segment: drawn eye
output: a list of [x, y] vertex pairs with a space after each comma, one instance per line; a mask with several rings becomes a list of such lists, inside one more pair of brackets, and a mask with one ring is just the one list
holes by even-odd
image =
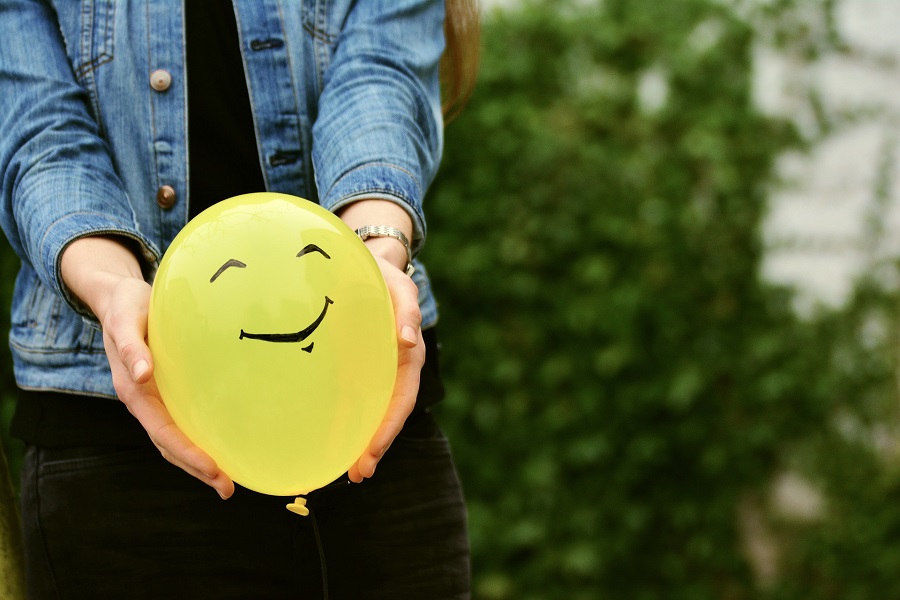
[[326, 259], [330, 259], [330, 256], [323, 250], [315, 244], [309, 244], [303, 248], [296, 256], [301, 257], [309, 253], [313, 252], [317, 252], [323, 255]]
[[214, 282], [224, 271], [231, 267], [246, 268], [246, 264], [238, 260], [234, 259], [229, 259], [218, 269], [210, 279], [210, 283]]

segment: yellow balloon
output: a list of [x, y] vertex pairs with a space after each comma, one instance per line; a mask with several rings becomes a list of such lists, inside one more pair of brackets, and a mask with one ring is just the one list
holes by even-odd
[[365, 245], [340, 219], [312, 202], [284, 194], [262, 193], [233, 197], [209, 208], [188, 223], [166, 251], [153, 284], [148, 322], [149, 344], [155, 360], [155, 376], [161, 396], [176, 424], [237, 483], [268, 495], [301, 495], [334, 481], [361, 456], [386, 412], [396, 376], [397, 344], [392, 304], [380, 270]]

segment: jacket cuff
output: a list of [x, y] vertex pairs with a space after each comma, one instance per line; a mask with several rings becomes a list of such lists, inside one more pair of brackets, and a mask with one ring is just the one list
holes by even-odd
[[63, 252], [68, 245], [80, 238], [99, 235], [123, 237], [133, 241], [137, 250], [135, 254], [140, 264], [145, 278], [151, 278], [159, 263], [160, 253], [153, 243], [139, 233], [133, 225], [119, 221], [106, 215], [89, 212], [80, 212], [67, 215], [51, 224], [41, 239], [41, 264], [47, 281], [51, 282], [51, 289], [55, 289], [71, 308], [91, 322], [96, 324], [96, 317], [71, 291], [64, 283], [61, 272], [61, 260]]
[[417, 254], [424, 244], [426, 233], [426, 229], [422, 205], [423, 192], [417, 180], [405, 169], [386, 163], [377, 163], [360, 166], [349, 171], [339, 178], [322, 197], [320, 202], [323, 207], [332, 212], [336, 212], [341, 208], [354, 202], [366, 199], [378, 199], [392, 201], [405, 210], [410, 216], [413, 226], [413, 237], [411, 241], [413, 255]]

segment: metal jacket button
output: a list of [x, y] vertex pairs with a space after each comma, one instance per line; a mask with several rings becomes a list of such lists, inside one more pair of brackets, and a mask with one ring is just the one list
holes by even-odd
[[174, 205], [176, 200], [176, 193], [174, 188], [168, 185], [164, 185], [158, 189], [156, 196], [157, 203], [161, 208], [168, 209]]
[[159, 69], [150, 74], [150, 82], [151, 88], [159, 92], [163, 92], [169, 89], [171, 85], [172, 79], [170, 74], [167, 70]]

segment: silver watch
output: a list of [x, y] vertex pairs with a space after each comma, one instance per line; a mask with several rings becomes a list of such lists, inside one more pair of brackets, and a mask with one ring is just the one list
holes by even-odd
[[412, 261], [411, 247], [408, 239], [402, 231], [394, 227], [379, 225], [368, 225], [355, 230], [356, 235], [363, 241], [371, 237], [388, 237], [396, 239], [402, 243], [407, 253], [407, 265], [405, 270], [406, 276], [411, 276], [414, 272], [414, 267]]

